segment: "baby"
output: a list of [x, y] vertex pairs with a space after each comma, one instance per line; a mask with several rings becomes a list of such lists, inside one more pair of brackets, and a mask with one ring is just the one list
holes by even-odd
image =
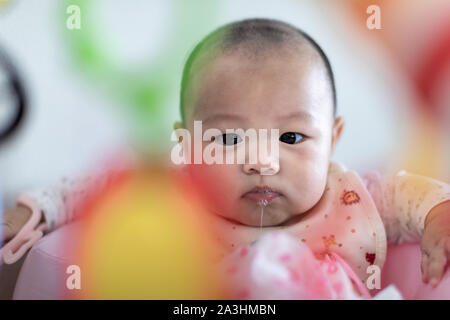
[[[223, 255], [252, 244], [266, 232], [284, 231], [297, 239], [319, 256], [332, 252], [341, 256], [363, 281], [367, 278], [366, 268], [374, 264], [381, 269], [385, 260], [387, 243], [421, 241], [423, 280], [436, 286], [442, 277], [450, 252], [450, 189], [448, 184], [402, 171], [392, 176], [382, 176], [377, 173], [369, 174], [362, 178], [331, 159], [344, 127], [344, 120], [337, 115], [335, 85], [331, 66], [324, 52], [309, 36], [292, 26], [279, 21], [264, 19], [252, 19], [229, 24], [213, 32], [195, 47], [187, 61], [183, 73], [180, 100], [182, 121], [175, 124], [175, 128], [194, 131], [194, 121], [201, 121], [203, 130], [215, 128], [224, 133], [204, 142], [204, 146], [210, 143], [222, 144], [224, 154], [243, 147], [244, 138], [236, 134], [225, 133], [227, 129], [279, 129], [279, 153], [274, 162], [260, 157], [255, 163], [248, 161], [248, 151], [244, 164], [196, 164], [187, 166], [192, 178], [201, 186], [211, 211], [211, 223], [224, 230], [216, 236], [223, 249]], [[40, 207], [49, 231], [74, 218], [66, 204], [69, 184], [64, 182], [59, 188], [34, 192], [28, 194]], [[30, 216], [30, 210], [24, 205], [5, 211], [4, 232], [7, 240], [15, 236]]]

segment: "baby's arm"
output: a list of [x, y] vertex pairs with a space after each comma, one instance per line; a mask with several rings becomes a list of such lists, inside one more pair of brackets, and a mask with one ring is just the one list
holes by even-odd
[[388, 242], [395, 244], [420, 241], [422, 253], [422, 268], [423, 280], [435, 286], [439, 283], [450, 255], [450, 185], [446, 183], [422, 176], [408, 173], [403, 171], [393, 176], [382, 176], [377, 173], [368, 174], [365, 178], [366, 186], [371, 194], [385, 225]]
[[446, 201], [450, 200], [450, 185], [446, 183], [430, 178], [401, 171], [395, 175], [381, 175], [377, 172], [369, 173], [363, 178], [370, 193], [380, 214], [385, 226], [388, 242], [394, 244], [399, 244], [405, 242], [417, 242], [421, 240], [424, 231], [425, 221], [431, 210], [438, 205]]
[[[127, 158], [120, 159], [111, 166], [91, 171], [90, 173], [81, 177], [63, 178], [58, 182], [48, 187], [25, 191], [17, 198], [17, 207], [4, 210], [1, 222], [0, 243], [9, 241], [17, 236], [22, 237], [27, 237], [24, 233], [23, 229], [37, 228], [36, 222], [43, 226], [43, 231], [51, 231], [77, 218], [82, 214], [84, 205], [101, 194], [110, 183], [127, 172], [136, 165], [136, 159], [131, 156]], [[17, 239], [17, 244], [22, 241]], [[21, 230], [22, 236], [18, 235]]]
[[0, 264], [5, 263], [9, 264], [14, 263], [20, 259], [26, 251], [30, 248], [42, 237], [44, 232], [53, 230], [81, 216], [89, 202], [99, 196], [115, 178], [121, 176], [125, 171], [108, 170], [98, 174], [92, 174], [83, 178], [64, 178], [58, 183], [50, 187], [23, 193], [17, 199], [18, 206], [13, 209], [6, 209], [2, 218], [1, 225], [3, 232], [3, 239], [0, 238], [0, 242], [7, 241], [5, 245], [0, 247]]
[[106, 171], [99, 173], [94, 173], [81, 177], [69, 178], [65, 177], [55, 184], [48, 187], [29, 191], [22, 193], [34, 201], [41, 210], [45, 222], [47, 226], [46, 230], [51, 231], [78, 218], [83, 211], [83, 206], [91, 199], [102, 192], [111, 181], [115, 173], [114, 171]]

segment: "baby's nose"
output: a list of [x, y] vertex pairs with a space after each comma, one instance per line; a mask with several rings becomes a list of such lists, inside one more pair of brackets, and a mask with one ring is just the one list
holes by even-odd
[[247, 163], [243, 165], [243, 169], [244, 173], [249, 174], [270, 175], [274, 175], [278, 173], [280, 169], [279, 160], [278, 156], [271, 155], [269, 156], [268, 156], [263, 159], [259, 158], [257, 162], [253, 164], [254, 163]]

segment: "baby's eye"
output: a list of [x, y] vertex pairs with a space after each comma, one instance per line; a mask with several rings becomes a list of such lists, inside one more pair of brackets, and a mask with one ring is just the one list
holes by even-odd
[[230, 133], [228, 134], [223, 134], [219, 136], [215, 137], [215, 141], [216, 141], [219, 143], [226, 145], [234, 145], [242, 141], [241, 137], [238, 135], [234, 133]]
[[296, 144], [300, 142], [304, 139], [304, 136], [301, 134], [292, 132], [288, 132], [281, 135], [279, 140], [282, 142], [290, 144]]

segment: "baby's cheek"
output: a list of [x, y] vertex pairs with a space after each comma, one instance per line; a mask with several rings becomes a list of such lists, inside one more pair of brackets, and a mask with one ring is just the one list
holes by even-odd
[[226, 212], [230, 210], [239, 194], [240, 187], [240, 181], [241, 177], [239, 177], [237, 165], [208, 165], [204, 164], [202, 165], [197, 165], [192, 169], [192, 174], [195, 178], [203, 196], [209, 204], [209, 206], [214, 208], [217, 211]]
[[295, 166], [295, 170], [288, 175], [289, 179], [291, 179], [294, 190], [293, 194], [295, 209], [298, 212], [303, 212], [308, 210], [318, 202], [322, 196], [326, 186], [327, 176], [327, 169], [322, 168], [328, 165], [320, 167], [315, 164], [304, 162], [300, 165]]

